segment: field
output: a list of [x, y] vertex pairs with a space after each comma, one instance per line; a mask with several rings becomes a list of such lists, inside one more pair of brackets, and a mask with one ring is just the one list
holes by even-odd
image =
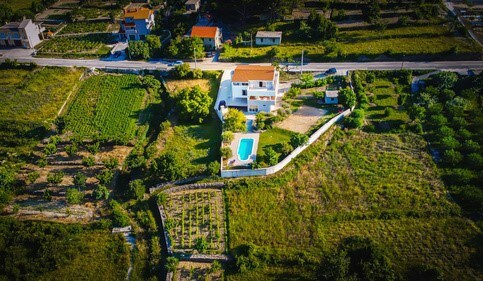
[[105, 45], [113, 43], [114, 37], [109, 34], [91, 34], [89, 35], [72, 36], [62, 37], [55, 37], [47, 41], [40, 46], [37, 54], [41, 56], [58, 56], [66, 58], [74, 57], [97, 57], [105, 55], [110, 51], [110, 48]]
[[[312, 266], [317, 265], [322, 254], [334, 249], [342, 239], [353, 235], [371, 237], [380, 245], [388, 250], [388, 255], [398, 273], [405, 274], [412, 264], [421, 263], [441, 268], [448, 279], [476, 280], [479, 273], [469, 265], [475, 251], [474, 240], [481, 234], [471, 221], [459, 217], [460, 210], [458, 206], [447, 199], [447, 193], [429, 154], [425, 151], [426, 143], [421, 137], [411, 134], [371, 134], [355, 131], [343, 132], [337, 129], [328, 147], [324, 140], [320, 140], [303, 153], [290, 168], [283, 173], [263, 180], [251, 179], [240, 182], [226, 192], [228, 205], [230, 250], [253, 243], [279, 263], [291, 263], [301, 270], [308, 279], [315, 279], [307, 271], [313, 272]], [[279, 279], [290, 271], [271, 264], [269, 269], [260, 269], [244, 274], [233, 274], [228, 280], [240, 280], [254, 277]]]
[[58, 112], [67, 98], [70, 92], [73, 91], [81, 75], [82, 71], [75, 68], [68, 68], [44, 67], [43, 68], [25, 69], [0, 69], [0, 122], [1, 126], [0, 135], [0, 151], [4, 152], [6, 151], [15, 152], [20, 154], [25, 153], [43, 137], [45, 132], [45, 126], [56, 117]]
[[138, 77], [134, 75], [99, 75], [88, 79], [83, 83], [75, 100], [71, 106], [66, 117], [66, 121], [67, 129], [83, 137], [89, 138], [98, 136], [103, 139], [126, 141], [130, 140], [135, 136], [136, 130], [137, 115], [141, 109], [145, 92]]
[[[196, 125], [185, 124], [178, 121], [176, 117], [170, 119], [172, 125], [159, 134], [156, 144], [157, 148], [161, 151], [173, 152], [182, 163], [185, 168], [188, 177], [199, 175], [204, 173], [208, 164], [214, 161], [219, 161], [219, 152], [218, 148], [221, 142], [221, 125], [219, 119], [212, 110], [213, 106], [210, 106], [211, 113], [202, 124]], [[217, 74], [208, 79], [184, 80], [167, 80], [168, 93], [171, 98], [175, 97], [178, 90], [199, 85], [203, 91], [209, 91], [214, 103], [218, 91], [219, 81]]]
[[200, 238], [204, 239], [207, 243], [207, 249], [201, 252], [215, 254], [219, 254], [225, 252], [225, 233], [224, 206], [222, 192], [219, 190], [201, 190], [170, 194], [165, 206], [167, 213], [167, 223], [174, 251], [185, 251], [190, 252], [196, 249], [196, 240]]
[[5, 4], [7, 4], [13, 9], [11, 10], [15, 11], [23, 9], [30, 9], [32, 2], [34, 2], [34, 0], [4, 0], [0, 2], [0, 3]]
[[78, 22], [74, 23], [70, 23], [57, 34], [64, 34], [81, 33], [96, 32], [106, 32], [109, 26], [109, 23], [105, 22], [95, 22], [91, 23], [87, 22]]
[[3, 217], [0, 221], [0, 231], [3, 242], [0, 246], [0, 278], [7, 280], [69, 280], [120, 280], [125, 278], [128, 265], [128, 252], [124, 238], [120, 235], [112, 235], [108, 229], [97, 229], [94, 225], [84, 226], [77, 224], [67, 225], [43, 222], [17, 221]]
[[[456, 36], [448, 31], [448, 27], [441, 24], [428, 24], [424, 26], [400, 27], [391, 27], [382, 32], [367, 28], [358, 30], [340, 30], [337, 42], [307, 42], [299, 40], [294, 33], [298, 28], [295, 23], [279, 23], [275, 28], [284, 32], [283, 44], [277, 47], [279, 51], [278, 57], [284, 60], [288, 59], [299, 60], [303, 49], [305, 58], [314, 61], [332, 61], [348, 59], [359, 59], [363, 56], [369, 58], [375, 58], [380, 55], [385, 55], [391, 57], [407, 57], [423, 55], [438, 57], [442, 57], [452, 54], [481, 53], [481, 48], [468, 38]], [[274, 47], [228, 47], [219, 59], [238, 61], [269, 61], [269, 51]]]

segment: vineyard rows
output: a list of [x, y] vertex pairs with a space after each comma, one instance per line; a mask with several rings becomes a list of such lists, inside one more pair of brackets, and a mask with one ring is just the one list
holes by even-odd
[[223, 253], [225, 249], [225, 227], [223, 201], [221, 191], [209, 190], [211, 191], [193, 191], [169, 195], [166, 206], [167, 216], [167, 226], [173, 245], [174, 249], [187, 250], [189, 251], [194, 249], [197, 237], [206, 239], [208, 246], [206, 253], [213, 254]]
[[134, 75], [126, 75], [118, 76], [105, 75], [101, 76], [94, 76], [85, 81], [80, 90], [66, 117], [66, 123], [67, 129], [83, 137], [90, 137], [97, 136], [103, 139], [117, 140], [122, 141], [129, 141], [134, 137], [136, 129], [137, 113], [142, 107], [142, 103], [145, 92], [138, 77]]

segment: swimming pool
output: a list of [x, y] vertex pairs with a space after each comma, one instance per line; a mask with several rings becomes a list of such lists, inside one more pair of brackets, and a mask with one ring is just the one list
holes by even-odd
[[243, 161], [247, 161], [252, 153], [253, 149], [254, 139], [250, 138], [242, 138], [239, 143], [238, 150], [238, 154], [239, 160]]

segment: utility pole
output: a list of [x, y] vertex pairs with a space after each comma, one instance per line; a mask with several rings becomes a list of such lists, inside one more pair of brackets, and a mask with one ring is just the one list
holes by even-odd
[[301, 76], [303, 71], [303, 66], [304, 54], [304, 50], [302, 50], [301, 63], [300, 72]]
[[193, 48], [194, 53], [195, 67], [195, 69], [197, 69], [197, 65], [196, 52], [196, 47]]

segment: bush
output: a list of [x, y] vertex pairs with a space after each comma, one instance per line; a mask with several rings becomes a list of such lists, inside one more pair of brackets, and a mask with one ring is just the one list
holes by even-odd
[[203, 71], [200, 69], [194, 69], [192, 72], [192, 77], [195, 79], [199, 79], [203, 78]]
[[166, 260], [166, 264], [165, 266], [169, 273], [170, 272], [176, 272], [177, 268], [179, 264], [179, 260], [177, 258], [173, 257], [168, 257]]
[[74, 156], [78, 152], [78, 148], [77, 144], [74, 143], [70, 145], [67, 145], [65, 148], [66, 153], [70, 156]]
[[80, 204], [84, 198], [84, 193], [75, 188], [69, 188], [66, 193], [66, 199], [68, 204]]
[[208, 248], [208, 242], [207, 242], [205, 237], [197, 237], [195, 241], [195, 246], [194, 248], [200, 253], [204, 253]]
[[83, 172], [79, 172], [81, 171], [77, 172], [75, 176], [73, 181], [75, 186], [79, 189], [87, 187], [86, 186], [87, 176], [82, 173]]
[[59, 172], [52, 172], [47, 175], [47, 181], [51, 184], [60, 184], [62, 182], [64, 175], [65, 174], [61, 171]]
[[41, 168], [45, 167], [48, 163], [46, 158], [44, 157], [40, 158], [37, 162], [37, 165]]
[[212, 161], [214, 162], [210, 162], [207, 166], [207, 173], [208, 175], [213, 177], [218, 175], [221, 167], [219, 162], [217, 161]]
[[142, 181], [143, 180], [138, 179], [131, 181], [129, 184], [129, 189], [132, 197], [138, 200], [139, 200], [143, 199], [146, 189]]
[[298, 133], [291, 135], [290, 145], [294, 148], [296, 148], [300, 146], [305, 145], [307, 144], [309, 139], [307, 135]]
[[280, 154], [277, 153], [273, 148], [269, 147], [264, 147], [263, 151], [264, 153], [265, 162], [270, 166], [276, 165], [278, 162], [278, 161]]
[[222, 147], [220, 150], [221, 155], [224, 159], [228, 159], [232, 157], [233, 155], [232, 151], [230, 147]]
[[40, 176], [39, 172], [35, 171], [31, 172], [27, 175], [27, 180], [29, 184], [32, 184], [36, 182], [36, 181]]
[[456, 151], [453, 149], [448, 149], [450, 150], [446, 150], [443, 154], [443, 160], [446, 164], [454, 166], [458, 164], [462, 161], [463, 157], [460, 152]]
[[223, 143], [231, 143], [233, 141], [234, 137], [234, 136], [233, 132], [229, 131], [224, 131], [222, 134], [222, 139]]
[[44, 148], [44, 151], [45, 155], [52, 155], [56, 153], [57, 153], [57, 149], [56, 144], [52, 143], [48, 143]]
[[150, 56], [150, 49], [148, 43], [138, 40], [140, 41], [129, 41], [129, 45], [127, 50], [128, 54], [131, 59], [148, 59]]
[[95, 177], [99, 180], [99, 182], [100, 184], [105, 185], [109, 185], [113, 179], [114, 173], [112, 170], [106, 169], [102, 171]]
[[181, 79], [187, 78], [191, 71], [190, 69], [190, 65], [188, 63], [184, 63], [180, 65], [176, 65], [171, 71], [171, 72], [173, 75], [174, 76]]
[[392, 116], [394, 113], [394, 109], [391, 107], [386, 107], [384, 113], [385, 116], [388, 117]]
[[125, 212], [122, 207], [117, 201], [113, 200], [110, 202], [110, 206], [112, 210], [112, 214], [113, 224], [116, 227], [124, 227], [129, 225], [130, 224], [130, 220], [128, 216]]
[[104, 164], [107, 169], [114, 169], [118, 167], [119, 163], [120, 162], [116, 159], [118, 158], [111, 157], [104, 160], [103, 161]]
[[160, 176], [164, 177], [167, 181], [171, 181], [180, 179], [186, 177], [187, 170], [185, 163], [173, 152], [170, 151], [163, 154], [155, 160], [153, 167], [155, 173]]
[[295, 97], [300, 95], [301, 93], [301, 89], [297, 87], [291, 87], [287, 93], [285, 93], [285, 97], [288, 98], [295, 98]]
[[95, 161], [94, 157], [90, 156], [89, 156], [82, 158], [82, 164], [87, 167], [91, 167], [95, 165]]
[[164, 205], [167, 201], [167, 194], [163, 192], [162, 192], [157, 195], [157, 203], [160, 205]]
[[96, 200], [107, 200], [109, 196], [110, 193], [108, 189], [105, 185], [99, 184], [95, 190], [93, 191], [93, 195]]
[[231, 131], [235, 132], [246, 131], [246, 118], [244, 114], [240, 111], [236, 109], [232, 108], [229, 108], [227, 113], [225, 114], [224, 118], [223, 129], [226, 131]]

